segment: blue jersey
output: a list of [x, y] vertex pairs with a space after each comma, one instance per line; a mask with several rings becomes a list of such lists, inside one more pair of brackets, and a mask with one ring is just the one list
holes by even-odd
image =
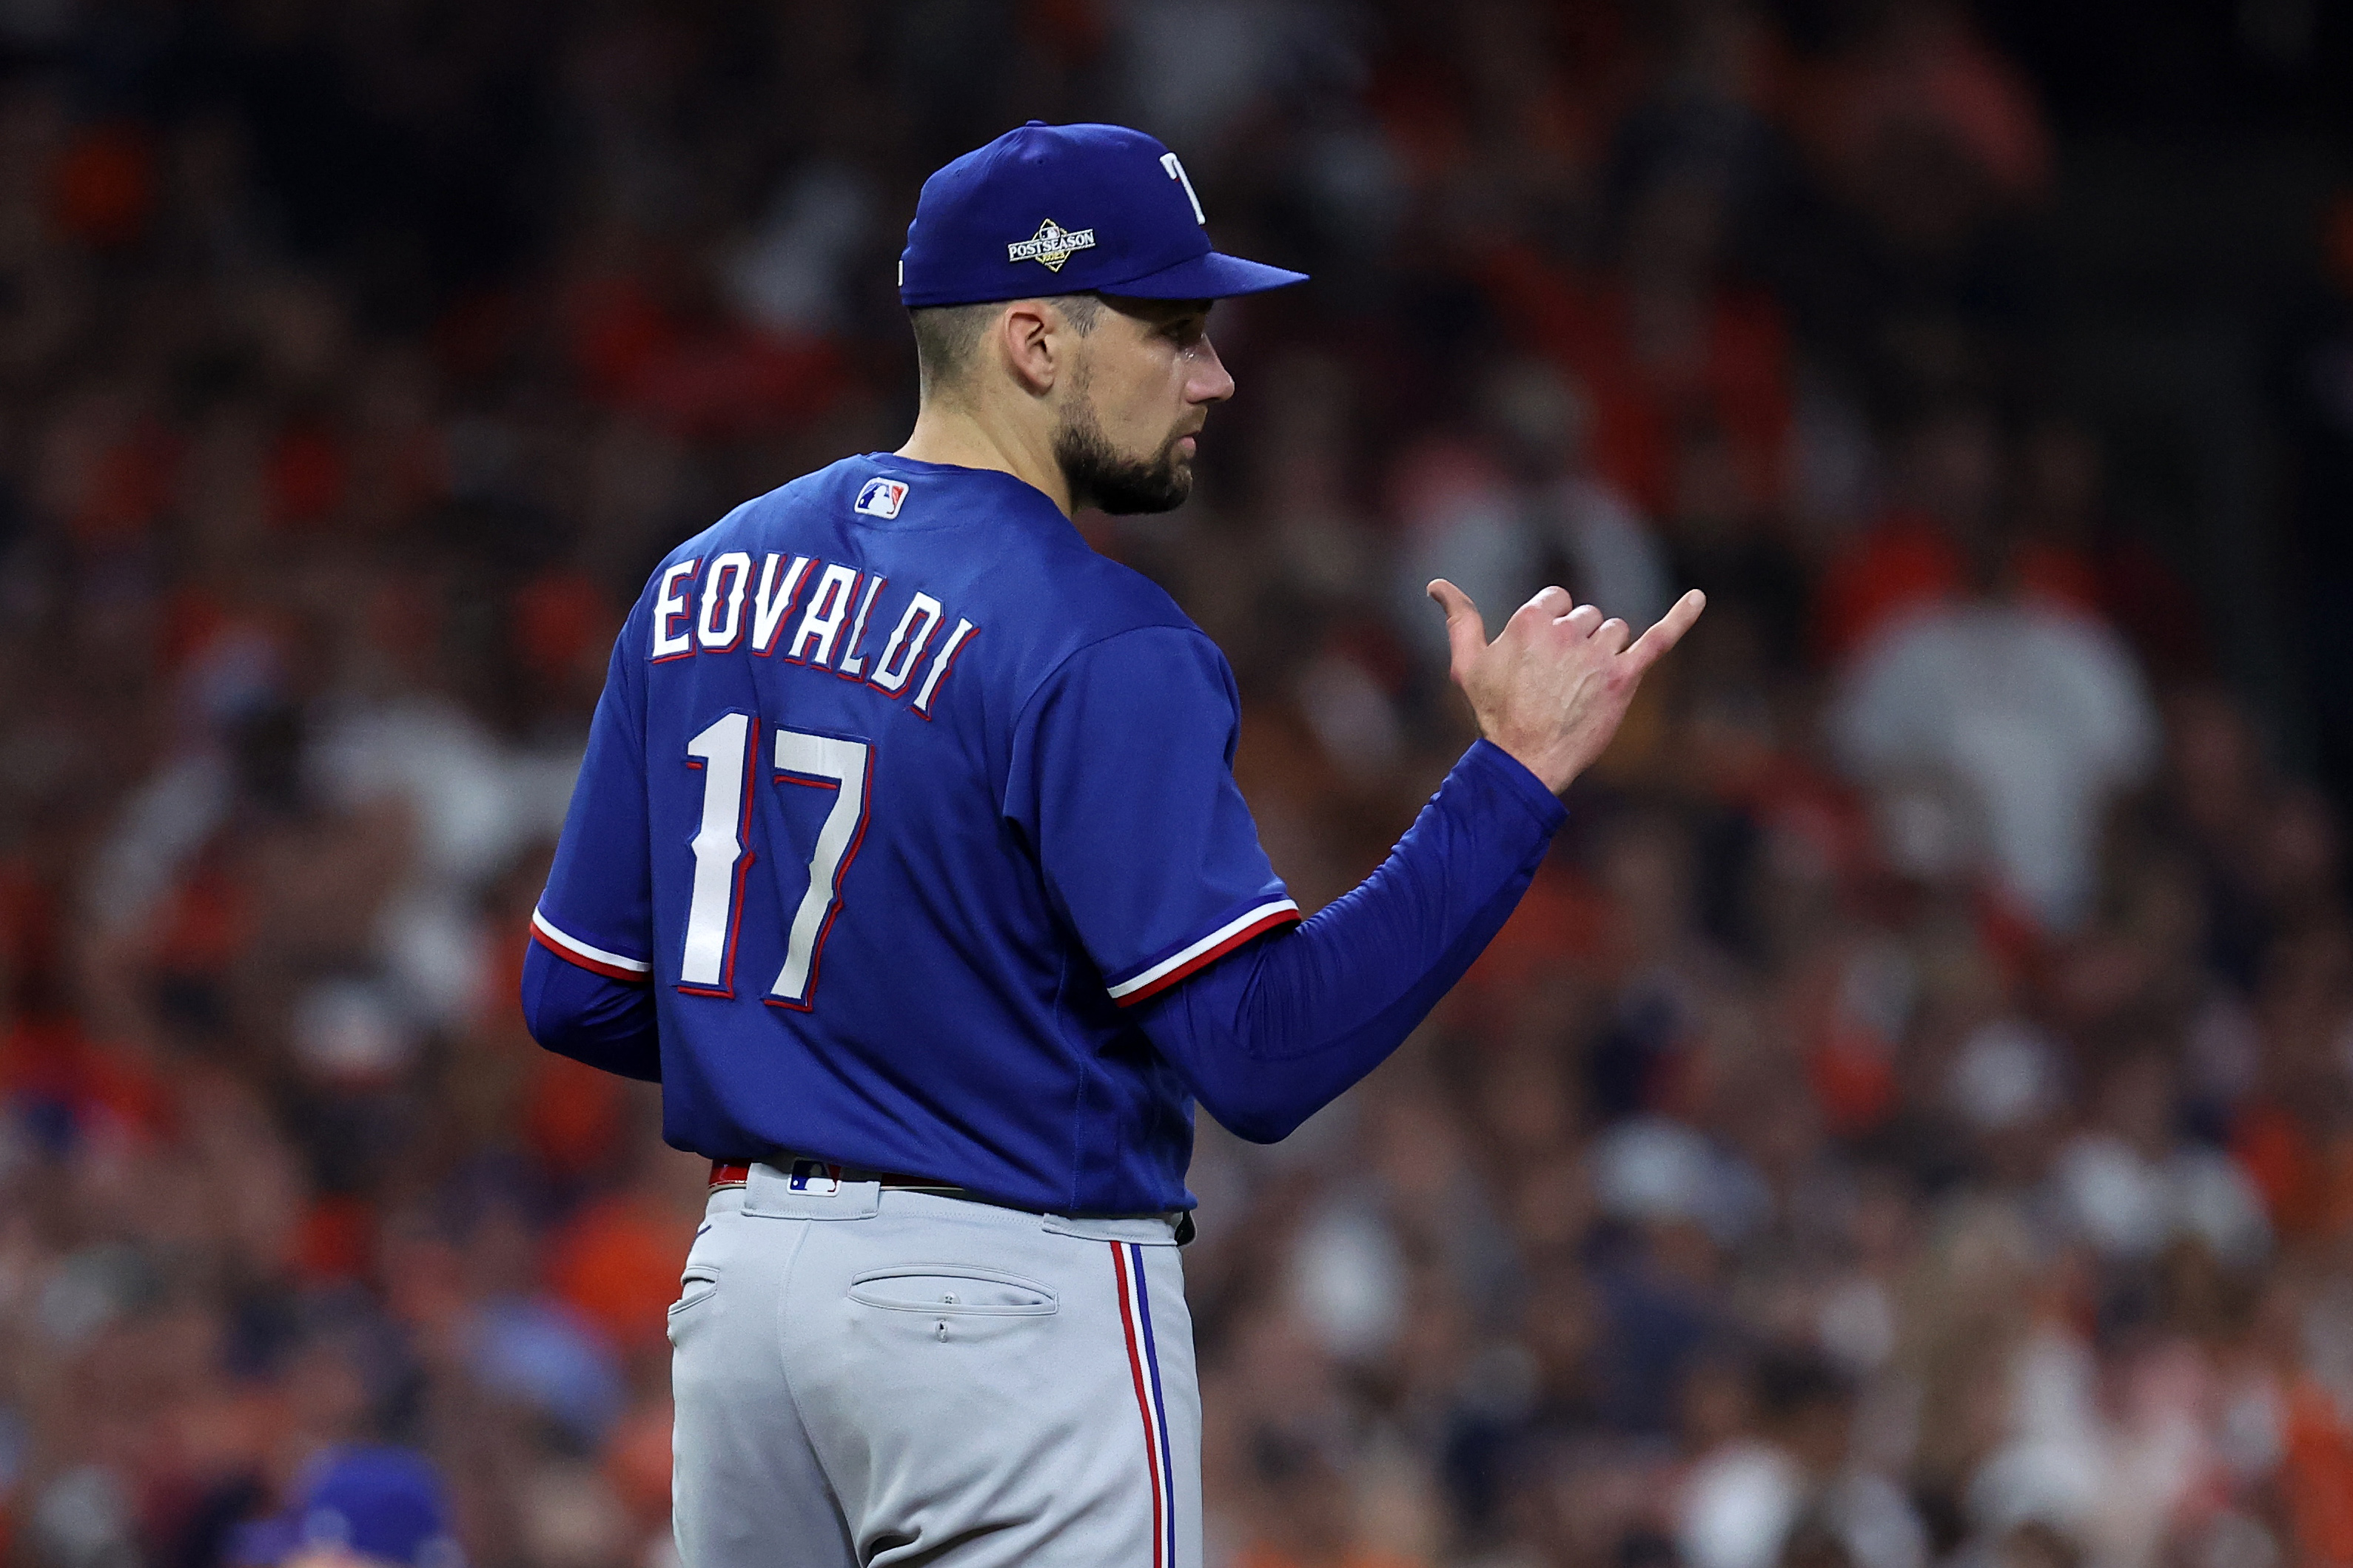
[[667, 1141], [714, 1159], [752, 1160], [784, 1151], [948, 1182], [1040, 1211], [1131, 1213], [1185, 1208], [1193, 1101], [1187, 1086], [1122, 1012], [1298, 913], [1265, 856], [1229, 770], [1240, 715], [1231, 673], [1219, 650], [1158, 587], [1093, 552], [1044, 494], [1009, 475], [872, 455], [845, 460], [747, 503], [666, 557], [620, 632], [550, 880], [533, 920], [536, 940], [574, 964], [655, 988]]

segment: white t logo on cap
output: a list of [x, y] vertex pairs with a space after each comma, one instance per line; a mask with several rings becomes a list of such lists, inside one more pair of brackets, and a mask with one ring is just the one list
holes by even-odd
[[1170, 178], [1179, 183], [1183, 188], [1190, 205], [1198, 224], [1206, 226], [1206, 218], [1202, 206], [1184, 168], [1176, 153], [1165, 153], [1160, 159], [1161, 164]]

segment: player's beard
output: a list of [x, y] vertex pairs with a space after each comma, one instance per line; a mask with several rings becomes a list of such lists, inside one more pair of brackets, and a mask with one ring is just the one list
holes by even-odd
[[1054, 435], [1054, 452], [1076, 507], [1092, 506], [1113, 515], [1164, 512], [1180, 505], [1188, 498], [1193, 478], [1189, 461], [1179, 457], [1176, 449], [1182, 435], [1172, 435], [1155, 454], [1146, 458], [1125, 458], [1112, 447], [1082, 385], [1070, 404]]

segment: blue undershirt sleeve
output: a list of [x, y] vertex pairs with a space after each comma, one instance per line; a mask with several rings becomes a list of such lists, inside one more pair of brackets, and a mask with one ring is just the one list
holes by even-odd
[[535, 941], [526, 950], [521, 990], [526, 1026], [535, 1040], [547, 1049], [605, 1070], [643, 1081], [660, 1082], [660, 1057], [652, 990], [648, 984], [619, 982], [561, 959]]
[[1134, 1010], [1144, 1032], [1185, 1077], [1203, 1107], [1235, 1133], [1259, 1142], [1280, 1140], [1388, 1057], [1470, 966], [1504, 922], [1531, 882], [1567, 813], [1556, 797], [1516, 760], [1483, 739], [1467, 752], [1387, 859], [1365, 882], [1303, 922], [1261, 937]]

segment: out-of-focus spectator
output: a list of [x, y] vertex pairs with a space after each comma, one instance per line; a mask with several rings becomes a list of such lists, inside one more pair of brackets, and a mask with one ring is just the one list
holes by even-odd
[[1684, 1558], [1697, 1568], [1753, 1568], [1834, 1552], [1850, 1563], [1884, 1568], [1918, 1568], [1926, 1560], [1926, 1540], [1901, 1490], [1882, 1476], [1852, 1464], [1854, 1394], [1827, 1361], [1816, 1355], [1782, 1352], [1766, 1355], [1753, 1373], [1758, 1423], [1755, 1435], [1734, 1439], [1701, 1458], [1685, 1481], [1678, 1531]]
[[403, 1568], [462, 1568], [467, 1559], [454, 1534], [446, 1489], [436, 1468], [422, 1455], [402, 1448], [362, 1447], [332, 1451], [313, 1461], [281, 1515], [240, 1529], [230, 1548], [231, 1561], [259, 1568], [352, 1568], [355, 1565], [396, 1564]]
[[2153, 702], [2129, 652], [2106, 626], [2087, 617], [2006, 593], [1925, 608], [1891, 625], [1859, 651], [1831, 716], [1840, 752], [1850, 771], [1882, 784], [1909, 773], [1946, 776], [1958, 781], [1987, 823], [1989, 842], [2002, 881], [2051, 931], [2071, 931], [2085, 918], [2095, 887], [2096, 853], [2105, 813], [2112, 795], [2139, 782], [2155, 762], [2159, 731]]

